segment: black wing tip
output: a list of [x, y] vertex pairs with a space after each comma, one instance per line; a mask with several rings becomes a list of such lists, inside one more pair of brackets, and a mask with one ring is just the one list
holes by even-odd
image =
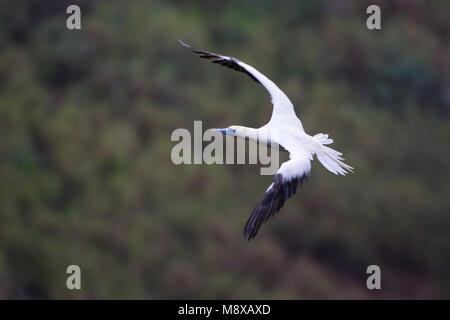
[[297, 188], [307, 182], [309, 177], [309, 172], [303, 173], [303, 175], [288, 181], [283, 181], [283, 178], [281, 174], [276, 174], [274, 180], [274, 185], [272, 189], [267, 192], [262, 200], [253, 211], [246, 223], [243, 234], [244, 238], [249, 241], [255, 237], [262, 225], [279, 212], [284, 205], [285, 201], [296, 193]]
[[256, 234], [256, 233], [254, 234], [249, 233], [251, 234], [245, 234], [244, 232], [244, 238], [249, 242], [253, 239], [255, 238]]
[[247, 225], [246, 226], [244, 229], [243, 237], [248, 241], [252, 240], [256, 235], [258, 231], [250, 228], [249, 229]]
[[191, 49], [194, 49], [192, 47], [184, 42], [180, 39], [177, 39], [180, 44], [184, 47]]
[[197, 49], [187, 44], [180, 39], [177, 39], [180, 44], [184, 47], [199, 55], [200, 58], [211, 59], [218, 59], [211, 62], [216, 63], [223, 65], [227, 67], [246, 74], [254, 81], [261, 84], [261, 82], [252, 74], [246, 70], [246, 69], [239, 65], [240, 60], [233, 57], [224, 56], [214, 53]]
[[209, 52], [197, 49], [187, 44], [180, 39], [177, 39], [178, 41], [182, 46], [199, 55], [200, 58], [212, 58], [218, 55]]

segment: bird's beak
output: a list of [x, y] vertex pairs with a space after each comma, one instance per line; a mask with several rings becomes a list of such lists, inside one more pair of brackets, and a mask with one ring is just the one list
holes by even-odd
[[224, 129], [212, 129], [213, 131], [218, 132], [219, 132], [226, 135], [227, 134], [230, 132], [230, 129], [226, 128]]

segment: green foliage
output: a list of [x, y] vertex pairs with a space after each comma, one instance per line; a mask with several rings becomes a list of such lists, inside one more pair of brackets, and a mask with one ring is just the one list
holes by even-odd
[[[369, 31], [365, 26], [365, 2], [291, 1], [280, 3], [268, 1], [199, 2], [133, 1], [81, 1], [82, 31], [68, 31], [65, 26], [66, 1], [3, 1], [0, 5], [1, 31], [0, 78], [0, 298], [450, 298], [450, 165], [450, 122], [448, 21], [446, 1], [382, 1], [382, 31]], [[198, 60], [177, 45], [177, 37], [210, 51], [233, 55], [259, 68], [289, 94], [308, 134], [327, 132], [357, 172], [345, 177], [333, 177], [315, 161], [310, 181], [249, 244], [240, 236], [245, 221], [273, 178], [258, 175], [258, 166], [174, 165], [170, 160], [172, 130], [181, 127], [192, 129], [194, 120], [203, 120], [204, 128], [241, 124], [255, 127], [266, 123], [271, 113], [270, 99], [263, 89], [243, 75]], [[372, 293], [365, 288], [366, 266], [377, 263], [382, 269], [382, 293]], [[68, 291], [65, 286], [67, 265], [78, 264], [82, 271], [82, 291]]]

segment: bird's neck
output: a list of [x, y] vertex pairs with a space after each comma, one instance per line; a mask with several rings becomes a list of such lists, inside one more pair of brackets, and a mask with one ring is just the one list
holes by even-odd
[[265, 129], [263, 128], [254, 128], [244, 127], [242, 128], [246, 130], [242, 130], [239, 135], [237, 135], [238, 138], [247, 139], [251, 141], [257, 142], [261, 144], [269, 144], [269, 138]]

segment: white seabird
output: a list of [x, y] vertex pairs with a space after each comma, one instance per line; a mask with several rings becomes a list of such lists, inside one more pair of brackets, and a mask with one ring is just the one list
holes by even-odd
[[337, 175], [345, 175], [348, 171], [353, 172], [353, 168], [345, 163], [341, 153], [326, 146], [334, 142], [327, 134], [319, 133], [313, 136], [308, 135], [304, 130], [300, 120], [295, 113], [293, 105], [287, 96], [269, 79], [253, 67], [235, 58], [196, 49], [178, 40], [183, 46], [198, 54], [202, 58], [211, 59], [213, 63], [217, 63], [238, 71], [245, 73], [251, 78], [266, 88], [270, 95], [273, 106], [273, 111], [270, 121], [261, 128], [252, 128], [240, 126], [233, 126], [223, 129], [216, 129], [224, 134], [241, 138], [247, 138], [262, 144], [277, 144], [289, 152], [290, 159], [282, 164], [274, 177], [274, 181], [266, 191], [264, 197], [254, 210], [248, 219], [244, 229], [244, 237], [249, 240], [255, 237], [262, 224], [279, 211], [287, 199], [296, 193], [298, 186], [303, 184], [309, 178], [311, 167], [311, 161], [314, 155], [326, 169]]

